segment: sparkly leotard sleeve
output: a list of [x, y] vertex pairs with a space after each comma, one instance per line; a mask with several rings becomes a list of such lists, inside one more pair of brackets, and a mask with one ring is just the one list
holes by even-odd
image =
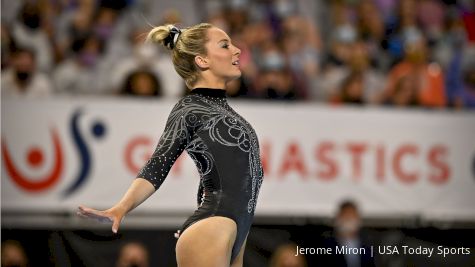
[[182, 233], [191, 225], [199, 220], [212, 216], [222, 216], [227, 217], [235, 221], [237, 225], [237, 235], [232, 251], [231, 262], [235, 259], [250, 229], [263, 176], [263, 171], [260, 158], [258, 139], [251, 125], [228, 105], [224, 90], [204, 88], [197, 88], [178, 102], [170, 113], [166, 126], [155, 151], [137, 176], [150, 181], [157, 190], [161, 185], [178, 156], [185, 150], [194, 161], [200, 175], [200, 185], [198, 191], [198, 207], [193, 214], [186, 220], [181, 229]]

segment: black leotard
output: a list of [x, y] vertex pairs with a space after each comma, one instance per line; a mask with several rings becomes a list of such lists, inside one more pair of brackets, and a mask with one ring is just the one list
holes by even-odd
[[212, 216], [223, 216], [234, 220], [237, 225], [237, 234], [232, 251], [231, 262], [235, 259], [250, 229], [263, 176], [263, 171], [260, 158], [258, 139], [251, 125], [228, 105], [225, 94], [225, 90], [220, 89], [198, 88], [191, 91], [191, 94], [180, 99], [171, 112], [164, 131], [152, 156], [137, 176], [146, 179], [151, 182], [156, 190], [161, 185], [178, 156], [185, 150], [194, 161], [200, 174], [200, 185], [198, 191], [198, 206], [193, 215], [186, 220], [181, 229], [182, 233], [185, 229], [198, 220]]

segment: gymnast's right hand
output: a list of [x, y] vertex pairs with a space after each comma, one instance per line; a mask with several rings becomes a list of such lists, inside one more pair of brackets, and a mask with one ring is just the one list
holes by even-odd
[[120, 223], [124, 217], [125, 213], [118, 208], [114, 207], [104, 211], [97, 210], [83, 206], [79, 206], [78, 208], [77, 215], [81, 216], [81, 217], [93, 219], [103, 223], [112, 223], [112, 231], [113, 233], [117, 233]]
[[101, 211], [82, 206], [80, 205], [77, 213], [79, 216], [94, 219], [100, 222], [111, 223], [112, 221], [112, 232], [117, 233], [121, 221], [125, 215], [139, 205], [155, 192], [154, 186], [147, 180], [143, 178], [134, 179], [134, 180], [129, 188], [120, 201], [110, 209], [103, 211]]

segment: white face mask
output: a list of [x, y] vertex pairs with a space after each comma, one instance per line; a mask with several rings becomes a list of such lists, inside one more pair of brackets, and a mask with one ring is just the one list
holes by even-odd
[[357, 219], [339, 219], [336, 223], [336, 225], [335, 226], [338, 233], [344, 235], [352, 234], [358, 232], [358, 231], [360, 228], [360, 221]]

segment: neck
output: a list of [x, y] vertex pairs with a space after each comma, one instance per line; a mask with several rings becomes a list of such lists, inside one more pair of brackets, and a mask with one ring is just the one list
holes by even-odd
[[221, 78], [219, 78], [209, 73], [204, 72], [203, 74], [202, 72], [202, 76], [196, 83], [192, 89], [197, 88], [205, 88], [222, 89], [224, 90], [226, 85], [226, 81]]

